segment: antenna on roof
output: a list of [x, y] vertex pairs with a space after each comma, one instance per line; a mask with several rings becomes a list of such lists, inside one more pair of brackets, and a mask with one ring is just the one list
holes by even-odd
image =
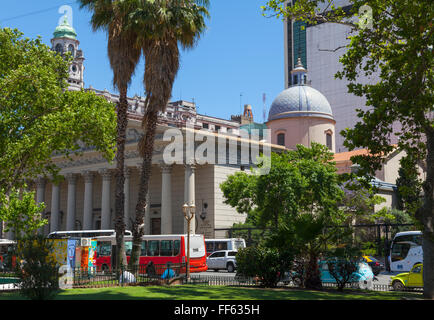
[[263, 123], [267, 122], [266, 121], [266, 93], [263, 93]]
[[242, 95], [244, 94], [240, 93], [240, 116], [242, 113]]

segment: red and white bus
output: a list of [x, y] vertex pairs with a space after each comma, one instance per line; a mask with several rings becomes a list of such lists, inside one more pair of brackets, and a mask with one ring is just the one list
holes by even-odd
[[[164, 265], [168, 262], [175, 264], [187, 263], [187, 241], [188, 235], [182, 234], [180, 235], [143, 235], [142, 240], [141, 255], [139, 261], [139, 265], [147, 265], [150, 261], [157, 265]], [[113, 236], [103, 236], [101, 237], [96, 237], [97, 243], [96, 268], [102, 270], [110, 270], [114, 262], [114, 253], [116, 249], [116, 238]], [[190, 235], [190, 272], [202, 272], [208, 269], [206, 262], [206, 251], [204, 237], [203, 235]], [[132, 236], [124, 236], [127, 261], [129, 261], [132, 248]]]

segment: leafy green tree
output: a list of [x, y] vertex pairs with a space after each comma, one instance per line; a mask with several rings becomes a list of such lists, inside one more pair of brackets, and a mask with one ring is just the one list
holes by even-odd
[[416, 167], [415, 168], [414, 163], [409, 157], [403, 157], [400, 161], [401, 166], [398, 172], [398, 177], [396, 181], [397, 189], [397, 193], [398, 209], [407, 211], [411, 214], [414, 215], [421, 206], [422, 204], [422, 196], [421, 183], [419, 179], [419, 174]]
[[326, 240], [330, 240], [337, 232], [324, 233], [324, 227], [329, 226], [336, 226], [345, 221], [345, 212], [339, 209], [339, 204], [344, 195], [331, 154], [326, 147], [320, 144], [313, 143], [311, 149], [298, 144], [297, 149], [280, 154], [271, 153], [271, 167], [269, 173], [265, 175], [254, 175], [241, 172], [237, 172], [220, 185], [226, 203], [236, 208], [238, 212], [254, 216], [258, 226], [264, 228], [270, 228], [270, 235], [266, 242], [268, 247], [276, 248], [283, 252], [288, 247], [297, 249], [299, 254], [305, 256], [306, 266], [306, 273], [305, 286], [312, 288], [317, 288], [321, 286], [317, 262]]
[[58, 175], [59, 168], [55, 164], [55, 159], [81, 153], [83, 148], [93, 148], [101, 153], [106, 159], [111, 160], [114, 154], [114, 139], [116, 131], [114, 106], [92, 92], [78, 91], [67, 91], [67, 83], [70, 58], [60, 56], [43, 43], [40, 38], [35, 39], [23, 38], [22, 32], [6, 28], [0, 30], [0, 181], [2, 194], [7, 194], [14, 188], [21, 188], [27, 179], [34, 179], [40, 175]]
[[330, 250], [327, 254], [326, 261], [328, 268], [328, 270], [333, 278], [335, 279], [338, 286], [338, 291], [343, 291], [347, 283], [351, 283], [357, 281], [354, 273], [358, 270], [358, 266], [361, 260], [361, 253], [359, 248], [353, 247], [349, 245], [344, 245], [346, 246], [336, 247]]
[[16, 271], [17, 275], [20, 280], [19, 285], [19, 290], [20, 294], [32, 300], [48, 300], [53, 299], [59, 289], [59, 266], [54, 257], [52, 240], [47, 239], [43, 236], [34, 235], [32, 236], [26, 236], [18, 240], [15, 253], [17, 258]]
[[16, 189], [11, 189], [7, 195], [1, 189], [0, 194], [0, 220], [6, 222], [4, 232], [13, 231], [17, 239], [24, 237], [29, 237], [36, 234], [37, 230], [48, 222], [47, 220], [42, 218], [41, 213], [45, 206], [43, 203], [37, 204], [35, 201], [35, 192], [27, 192], [25, 191], [21, 192]]
[[[359, 164], [361, 168], [360, 173], [374, 175], [375, 171], [380, 169], [385, 155], [390, 153], [395, 147], [390, 144], [390, 135], [395, 131], [399, 139], [398, 148], [406, 153], [413, 169], [419, 161], [426, 164], [426, 175], [422, 184], [424, 198], [415, 215], [423, 231], [424, 273], [424, 298], [434, 299], [434, 213], [434, 106], [433, 101], [434, 63], [433, 54], [434, 32], [433, 24], [434, 16], [434, 2], [427, 0], [416, 1], [398, 0], [350, 0], [351, 10], [347, 13], [333, 4], [334, 0], [297, 0], [293, 6], [284, 6], [284, 0], [269, 0], [264, 8], [265, 12], [270, 11], [283, 18], [303, 20], [312, 24], [323, 22], [337, 23], [348, 26], [351, 32], [346, 53], [340, 58], [343, 68], [335, 75], [341, 79], [345, 78], [348, 82], [348, 92], [365, 97], [368, 108], [364, 110], [357, 110], [360, 121], [353, 127], [341, 132], [345, 138], [345, 146], [351, 150], [361, 147], [370, 150], [370, 155], [353, 157], [352, 161]], [[360, 76], [370, 76], [374, 73], [378, 75], [378, 83], [360, 81]], [[370, 16], [362, 13], [357, 20], [357, 13], [369, 7]], [[396, 128], [395, 123], [400, 123], [401, 128]], [[323, 9], [318, 9], [319, 4], [323, 5]]]
[[284, 272], [288, 270], [293, 258], [290, 251], [281, 252], [275, 248], [269, 248], [261, 246], [256, 247], [248, 247], [239, 249], [236, 256], [237, 262], [237, 275], [247, 277], [258, 278], [262, 285], [266, 287], [275, 287], [280, 280]]

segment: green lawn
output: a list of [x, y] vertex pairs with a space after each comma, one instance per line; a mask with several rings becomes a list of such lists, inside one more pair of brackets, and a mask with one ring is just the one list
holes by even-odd
[[[399, 300], [403, 298], [416, 299], [422, 299], [422, 294], [418, 293], [362, 291], [349, 289], [341, 293], [334, 290], [315, 291], [301, 290], [287, 288], [277, 289], [219, 286], [192, 285], [177, 286], [117, 287], [93, 289], [76, 289], [64, 290], [57, 295], [56, 300], [151, 300], [155, 299], [160, 300]], [[24, 299], [15, 292], [13, 293], [0, 293], [0, 300], [9, 300]]]

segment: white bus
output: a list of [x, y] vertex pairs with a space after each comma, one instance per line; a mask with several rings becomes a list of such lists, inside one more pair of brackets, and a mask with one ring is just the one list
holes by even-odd
[[228, 238], [224, 239], [205, 239], [205, 240], [207, 255], [208, 256], [215, 251], [224, 250], [232, 250], [236, 251], [240, 248], [245, 248], [246, 246], [245, 240], [241, 238]]
[[[75, 230], [71, 231], [58, 231], [52, 232], [49, 234], [47, 238], [52, 239], [78, 238], [89, 238], [105, 236], [115, 236], [116, 234], [115, 230]], [[125, 236], [131, 236], [132, 232], [128, 230], [125, 230]]]
[[390, 267], [390, 271], [395, 272], [405, 272], [410, 271], [415, 264], [419, 263], [423, 263], [422, 236], [422, 231], [407, 231], [405, 232], [400, 232], [395, 235], [392, 241], [390, 249], [390, 253], [388, 258]]

